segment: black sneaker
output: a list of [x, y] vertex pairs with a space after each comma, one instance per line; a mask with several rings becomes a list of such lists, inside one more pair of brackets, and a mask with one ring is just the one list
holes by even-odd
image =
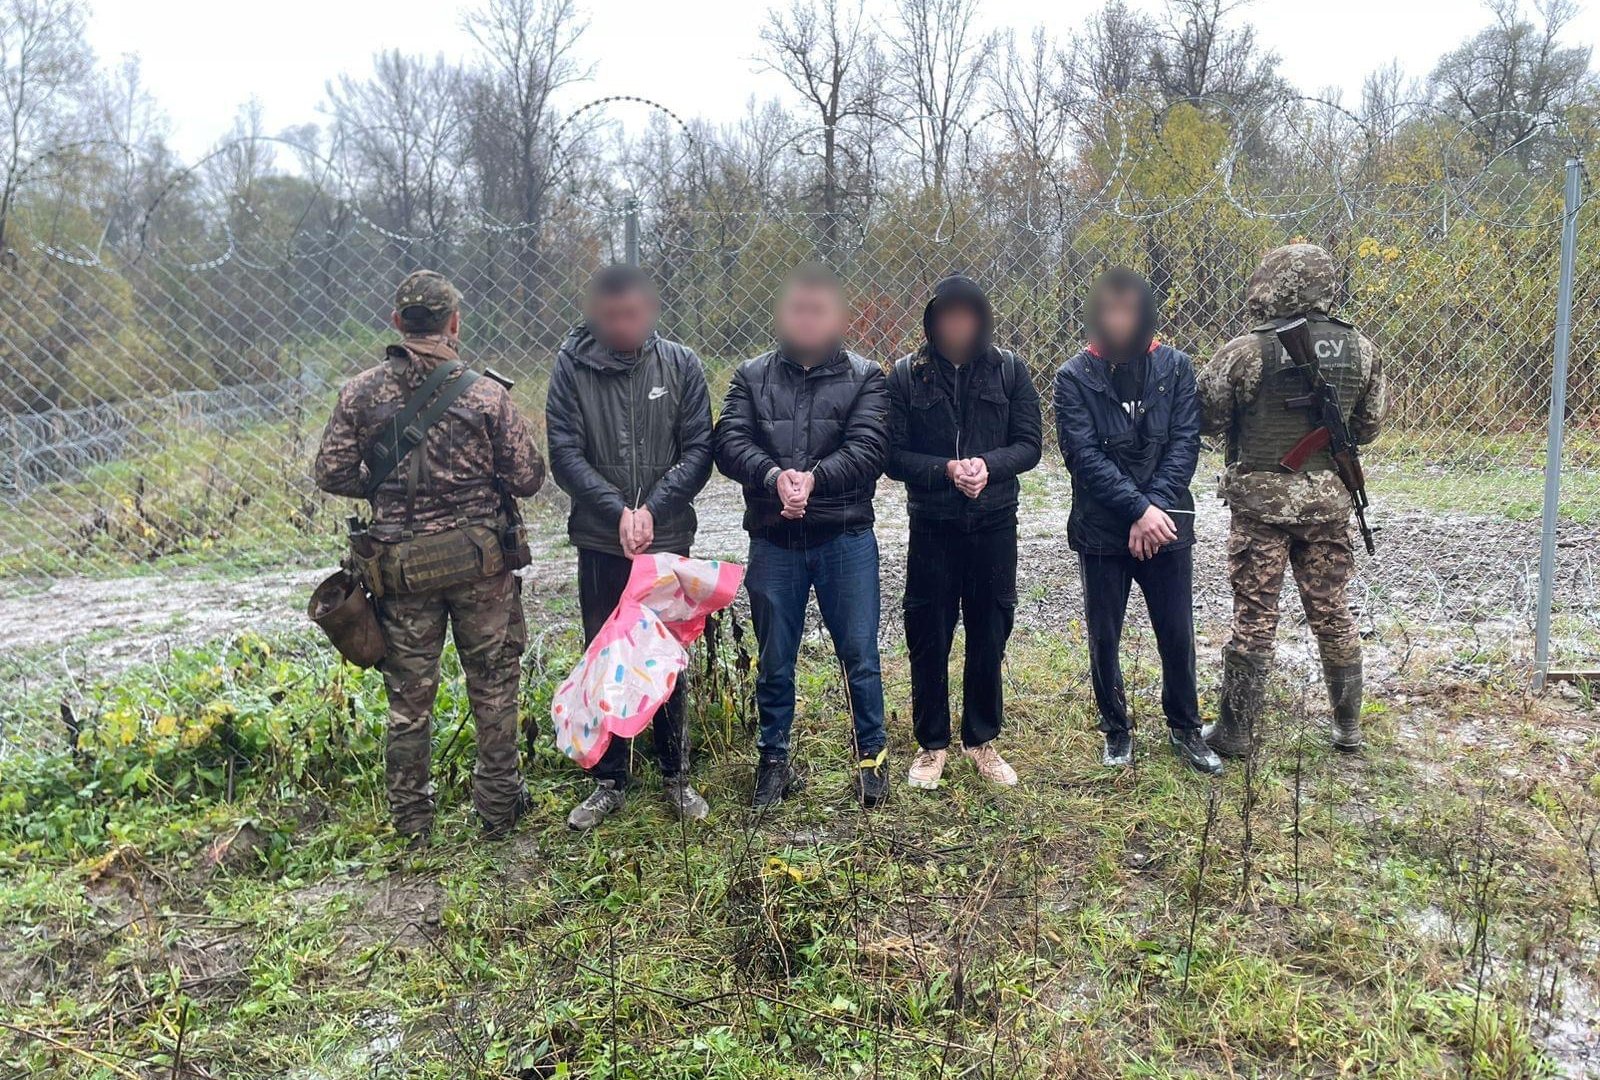
[[1114, 768], [1130, 767], [1133, 761], [1133, 740], [1130, 730], [1104, 733], [1104, 747], [1101, 760], [1104, 766]]
[[888, 752], [886, 748], [876, 753], [863, 757], [858, 763], [854, 781], [857, 796], [864, 807], [871, 808], [877, 807], [887, 800], [889, 788], [889, 775], [887, 765]]
[[1183, 730], [1170, 730], [1170, 742], [1177, 756], [1196, 771], [1206, 775], [1220, 775], [1223, 770], [1222, 761], [1215, 751], [1208, 745], [1199, 729], [1187, 729]]
[[803, 781], [789, 764], [787, 756], [778, 754], [772, 755], [762, 754], [758, 763], [752, 805], [758, 809], [772, 806], [782, 801], [789, 795], [803, 789]]

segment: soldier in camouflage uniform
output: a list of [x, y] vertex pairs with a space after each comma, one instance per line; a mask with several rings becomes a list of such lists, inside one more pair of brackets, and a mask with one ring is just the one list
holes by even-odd
[[546, 469], [527, 424], [502, 384], [486, 376], [473, 382], [426, 433], [424, 439], [374, 491], [368, 488], [372, 445], [406, 401], [439, 365], [457, 361], [460, 295], [444, 276], [417, 270], [400, 283], [392, 319], [404, 340], [388, 346], [383, 362], [354, 377], [342, 388], [313, 465], [317, 486], [333, 495], [370, 499], [382, 595], [378, 614], [388, 649], [382, 668], [390, 709], [386, 746], [387, 791], [395, 830], [425, 842], [436, 811], [431, 780], [432, 716], [447, 625], [453, 632], [476, 724], [477, 758], [473, 776], [473, 803], [488, 835], [505, 835], [529, 805], [518, 756], [518, 688], [526, 633], [519, 581], [506, 565], [502, 543], [502, 490], [514, 497], [532, 496], [542, 485]]
[[1346, 599], [1346, 586], [1355, 564], [1349, 528], [1353, 502], [1325, 451], [1311, 457], [1302, 471], [1289, 472], [1277, 463], [1313, 426], [1309, 412], [1286, 403], [1307, 393], [1307, 385], [1273, 332], [1279, 322], [1301, 316], [1308, 318], [1313, 350], [1323, 377], [1337, 390], [1351, 437], [1360, 444], [1376, 438], [1387, 405], [1380, 359], [1371, 342], [1352, 325], [1331, 315], [1338, 274], [1330, 254], [1313, 244], [1293, 244], [1269, 251], [1247, 286], [1247, 307], [1258, 326], [1227, 343], [1198, 377], [1204, 433], [1227, 436], [1227, 462], [1219, 494], [1230, 507], [1229, 574], [1235, 600], [1232, 637], [1224, 652], [1224, 672], [1218, 723], [1207, 728], [1207, 740], [1220, 754], [1237, 757], [1249, 753], [1273, 655], [1285, 565], [1292, 569], [1308, 621], [1317, 638], [1333, 712], [1333, 744], [1350, 752], [1361, 747], [1362, 663], [1357, 625]]

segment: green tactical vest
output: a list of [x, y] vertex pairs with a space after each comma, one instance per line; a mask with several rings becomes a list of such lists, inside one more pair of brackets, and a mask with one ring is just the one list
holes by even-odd
[[[1309, 385], [1276, 338], [1273, 323], [1252, 328], [1260, 343], [1263, 362], [1261, 388], [1253, 403], [1237, 416], [1228, 446], [1228, 461], [1246, 471], [1280, 471], [1280, 458], [1313, 429], [1310, 413], [1306, 409], [1288, 408], [1287, 401], [1307, 395]], [[1341, 408], [1347, 423], [1363, 384], [1359, 334], [1350, 324], [1318, 312], [1307, 315], [1313, 351], [1324, 379], [1337, 390]], [[1307, 459], [1304, 472], [1328, 471], [1334, 468], [1329, 454], [1324, 451]]]

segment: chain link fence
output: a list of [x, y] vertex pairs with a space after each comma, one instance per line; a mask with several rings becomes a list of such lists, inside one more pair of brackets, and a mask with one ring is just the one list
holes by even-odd
[[[983, 280], [994, 299], [1000, 343], [1028, 358], [1047, 403], [1053, 370], [1080, 346], [1083, 302], [1096, 272], [1123, 263], [1149, 276], [1162, 300], [1162, 337], [1203, 359], [1245, 327], [1243, 285], [1265, 249], [1298, 237], [1327, 246], [1343, 268], [1344, 311], [1379, 346], [1392, 386], [1390, 429], [1368, 455], [1379, 556], [1364, 562], [1358, 600], [1368, 629], [1388, 635], [1399, 664], [1425, 645], [1473, 671], [1515, 670], [1531, 651], [1561, 226], [1562, 162], [1582, 141], [1552, 123], [1502, 151], [1479, 149], [1471, 132], [1425, 120], [1382, 142], [1336, 129], [1349, 115], [1329, 107], [1273, 131], [1214, 123], [1195, 106], [1110, 124], [1069, 163], [1022, 163], [998, 154], [957, 191], [912, 193], [888, 182], [833, 214], [809, 211], [807, 194], [756, 197], [710, 184], [553, 182], [540, 221], [506, 224], [464, 208], [450, 230], [419, 236], [385, 224], [317, 158], [279, 140], [244, 139], [138, 190], [93, 147], [65, 147], [37, 157], [5, 225], [0, 298], [0, 623], [24, 624], [46, 606], [72, 605], [131, 575], [221, 570], [208, 602], [225, 605], [253, 576], [330, 562], [340, 548], [344, 507], [316, 492], [306, 471], [338, 383], [381, 356], [392, 285], [412, 267], [433, 266], [456, 278], [468, 300], [464, 340], [470, 358], [516, 377], [521, 405], [537, 416], [548, 367], [589, 273], [634, 251], [661, 283], [665, 331], [703, 356], [716, 393], [734, 362], [769, 347], [772, 296], [797, 261], [822, 257], [840, 268], [855, 299], [854, 347], [887, 363], [916, 344], [928, 286], [955, 269]], [[1591, 203], [1580, 212], [1562, 513], [1555, 570], [1555, 659], [1600, 653], [1600, 602], [1592, 544], [1600, 517], [1600, 233]], [[68, 639], [0, 645], [8, 669], [42, 670], [73, 643]], [[1066, 499], [1059, 462], [1050, 454], [1028, 498], [1035, 507]], [[679, 161], [687, 174], [707, 149], [680, 131]], [[1223, 508], [1208, 498], [1203, 539], [1219, 541]], [[1195, 484], [1208, 493], [1221, 462], [1210, 454]], [[1295, 153], [1253, 142], [1297, 136]]]

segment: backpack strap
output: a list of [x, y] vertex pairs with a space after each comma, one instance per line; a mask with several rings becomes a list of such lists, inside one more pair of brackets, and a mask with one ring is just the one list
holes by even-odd
[[438, 366], [412, 394], [369, 449], [367, 459], [369, 473], [366, 494], [369, 499], [400, 465], [424, 440], [428, 431], [443, 418], [447, 410], [480, 377], [459, 360]]

